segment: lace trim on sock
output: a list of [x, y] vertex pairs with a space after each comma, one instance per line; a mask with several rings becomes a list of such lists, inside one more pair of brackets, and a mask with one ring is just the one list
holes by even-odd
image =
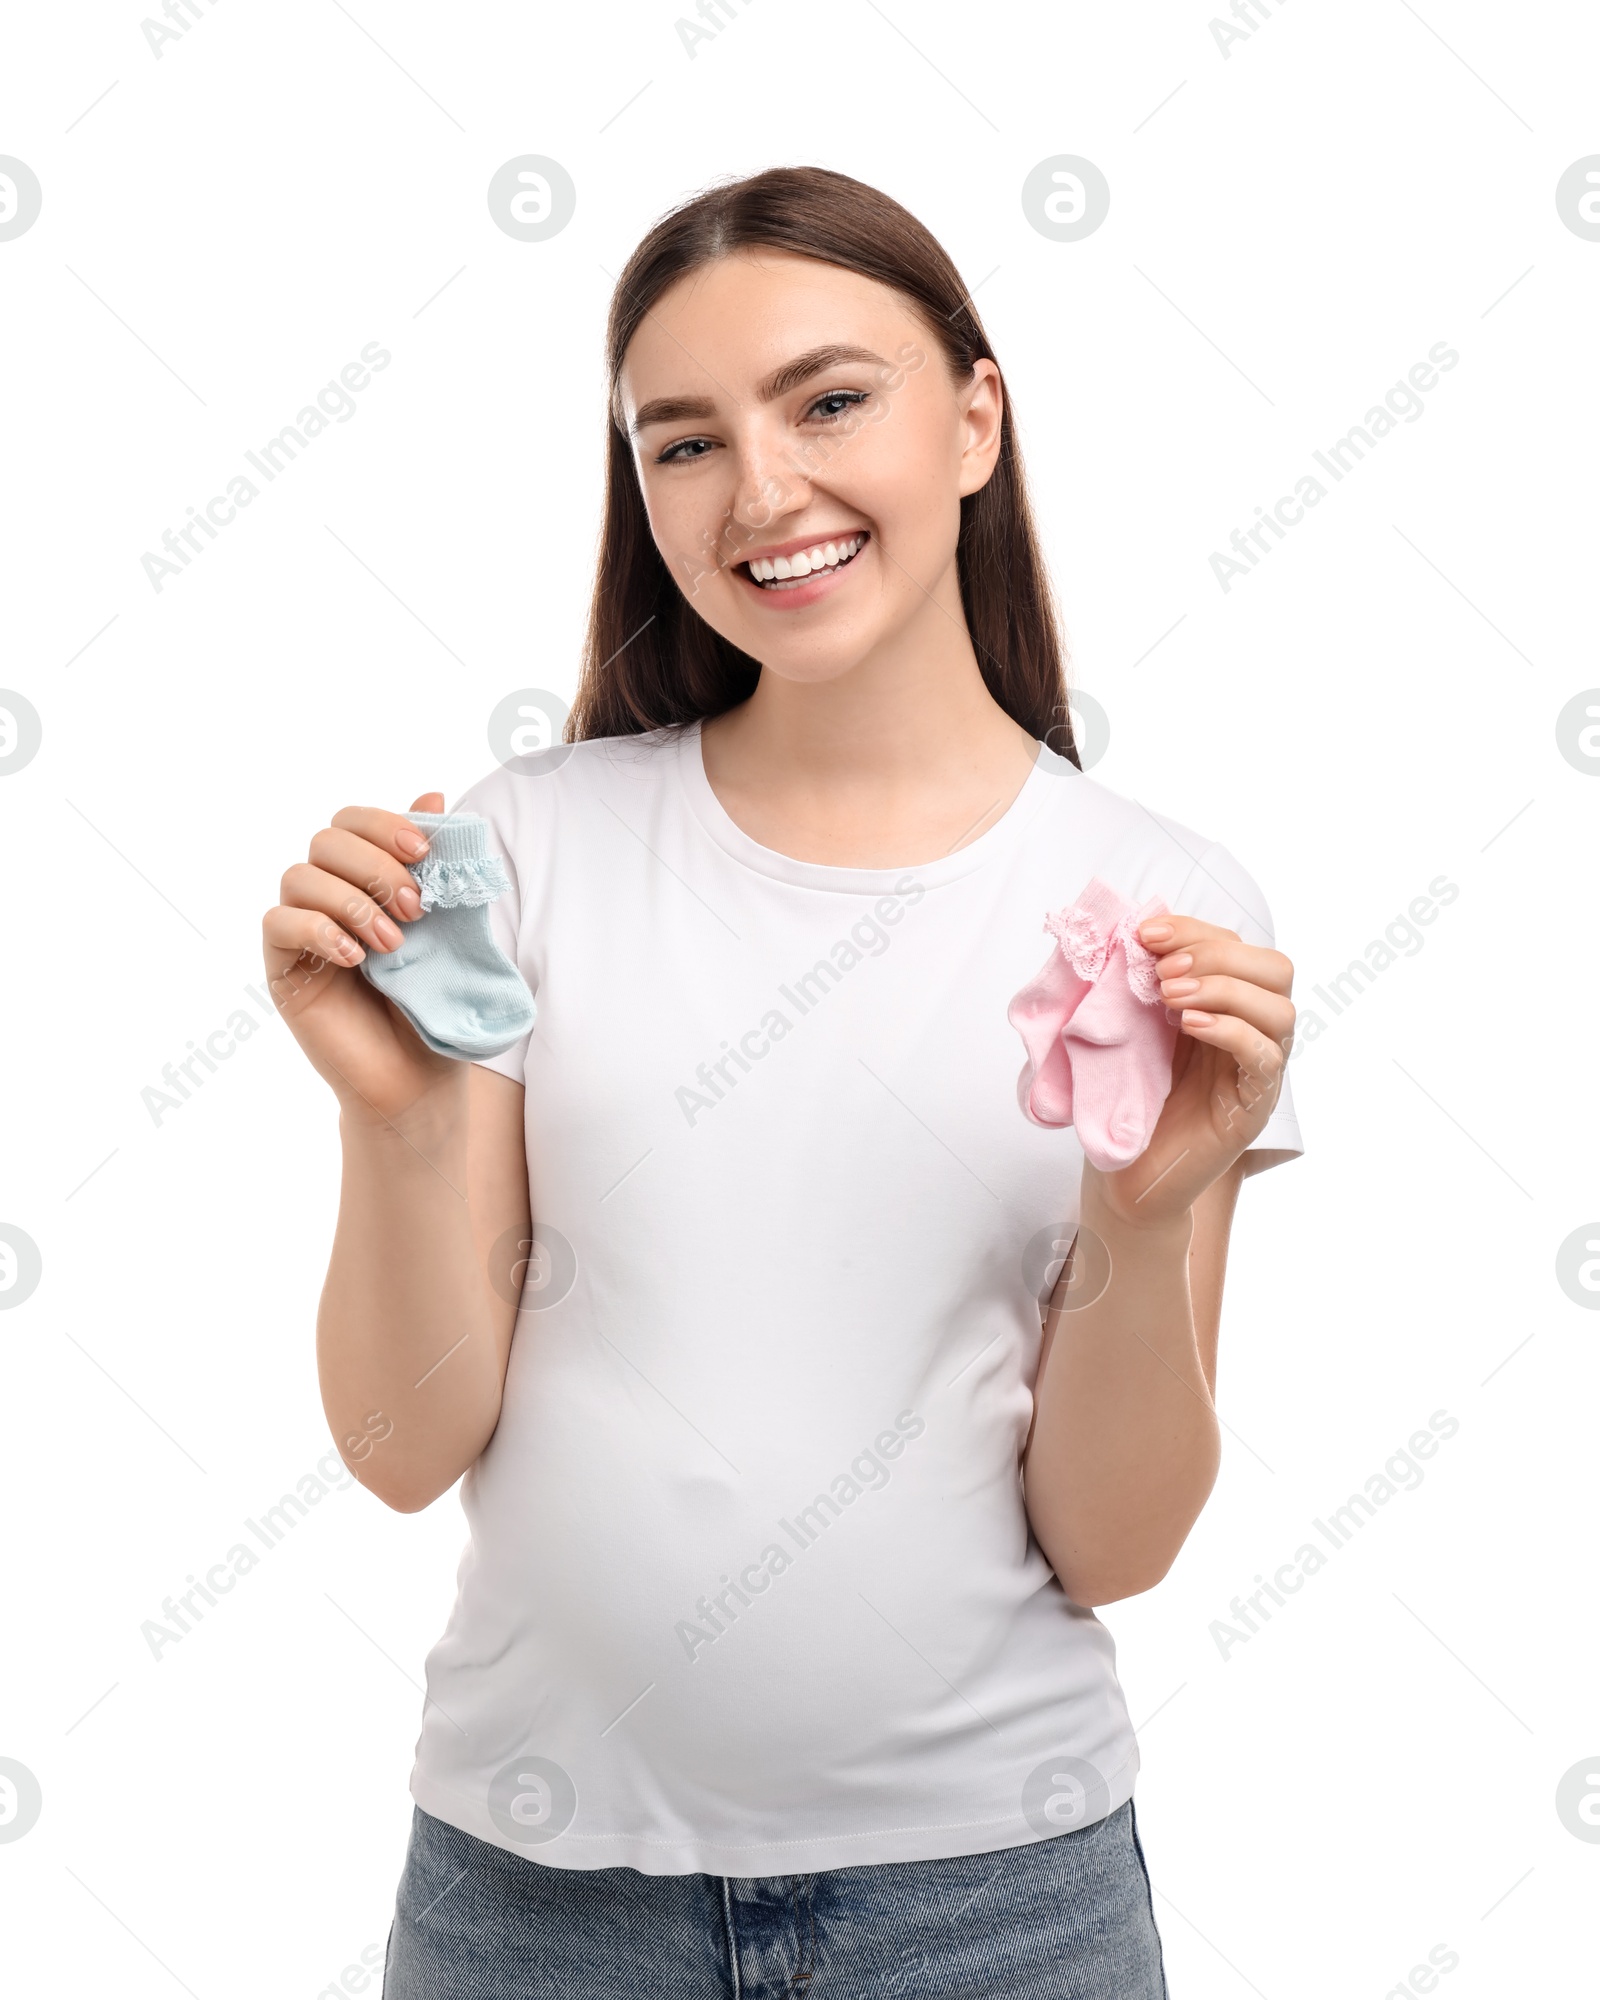
[[428, 856], [408, 870], [418, 884], [424, 911], [439, 907], [478, 906], [490, 904], [511, 887], [501, 857], [492, 853], [468, 859], [440, 859]]
[[1089, 983], [1099, 979], [1114, 943], [1123, 946], [1130, 989], [1144, 1005], [1160, 1002], [1159, 980], [1155, 972], [1156, 958], [1135, 935], [1143, 916], [1131, 909], [1110, 929], [1080, 905], [1075, 904], [1045, 916], [1044, 929], [1056, 938], [1074, 973]]
[[1130, 986], [1136, 997], [1146, 1005], [1161, 1004], [1160, 983], [1156, 972], [1157, 956], [1146, 948], [1136, 935], [1137, 925], [1144, 920], [1137, 912], [1131, 912], [1117, 928], [1125, 951]]

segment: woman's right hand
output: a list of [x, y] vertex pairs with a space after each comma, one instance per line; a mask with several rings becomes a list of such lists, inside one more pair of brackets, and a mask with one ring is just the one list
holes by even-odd
[[[402, 815], [370, 807], [346, 807], [312, 838], [306, 862], [291, 865], [280, 882], [281, 901], [263, 919], [263, 949], [269, 991], [284, 1022], [320, 1075], [332, 1086], [346, 1116], [391, 1122], [433, 1094], [464, 1096], [464, 1064], [434, 1053], [358, 969], [368, 951], [393, 951], [401, 941], [400, 923], [421, 915], [421, 900], [406, 864], [426, 852], [426, 836]], [[412, 811], [443, 811], [443, 794], [428, 793], [414, 800]]]

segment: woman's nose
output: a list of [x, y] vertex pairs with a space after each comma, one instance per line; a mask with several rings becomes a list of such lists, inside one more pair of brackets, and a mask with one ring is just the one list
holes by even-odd
[[738, 466], [732, 508], [732, 523], [748, 535], [769, 528], [775, 520], [802, 508], [810, 498], [810, 484], [802, 468], [777, 442], [759, 433], [741, 438], [736, 447]]

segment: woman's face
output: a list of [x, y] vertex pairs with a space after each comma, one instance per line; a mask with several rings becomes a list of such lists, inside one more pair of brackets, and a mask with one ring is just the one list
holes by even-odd
[[960, 497], [985, 484], [999, 451], [1001, 410], [998, 370], [984, 359], [965, 383], [953, 382], [942, 352], [900, 293], [857, 274], [792, 253], [757, 249], [735, 253], [686, 276], [663, 294], [629, 343], [621, 376], [621, 402], [655, 543], [690, 605], [721, 635], [784, 679], [831, 680], [928, 617], [961, 617], [955, 567]]

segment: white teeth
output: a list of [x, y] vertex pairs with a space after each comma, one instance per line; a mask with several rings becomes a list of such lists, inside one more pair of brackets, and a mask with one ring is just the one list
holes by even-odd
[[796, 582], [821, 569], [836, 567], [850, 560], [861, 547], [864, 537], [858, 534], [838, 542], [830, 541], [787, 557], [752, 559], [747, 566], [753, 579], [769, 585], [782, 582]]

